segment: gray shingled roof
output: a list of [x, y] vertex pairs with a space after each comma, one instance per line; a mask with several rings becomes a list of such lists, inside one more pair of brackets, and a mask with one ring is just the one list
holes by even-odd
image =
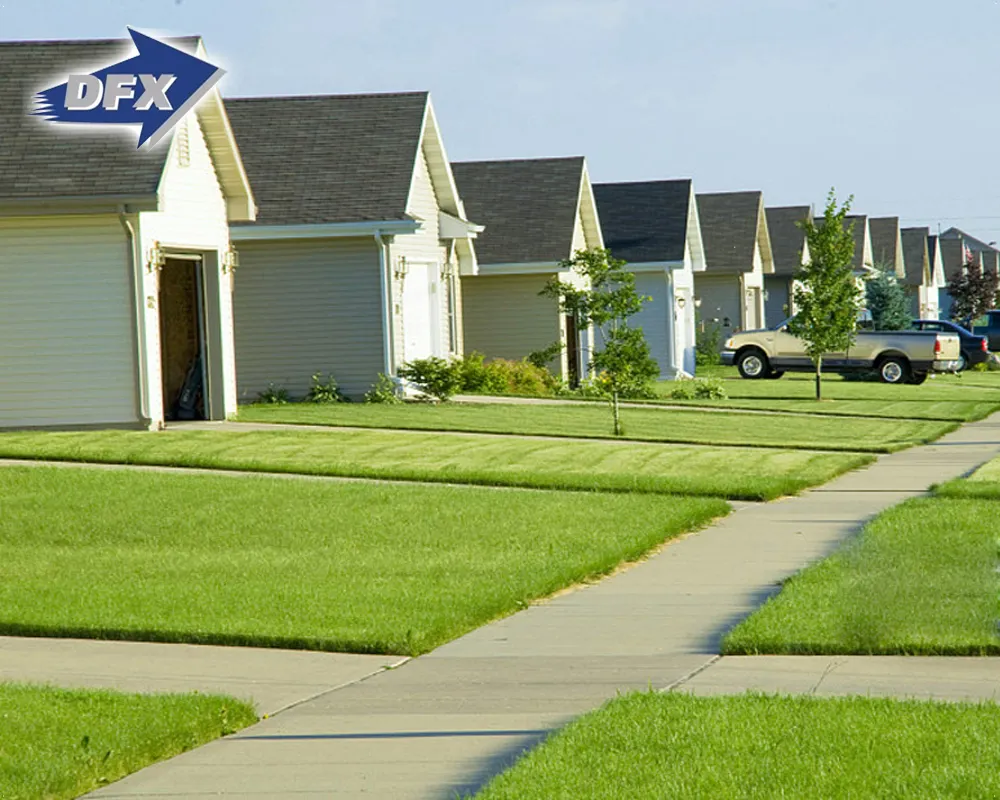
[[929, 229], [925, 227], [913, 227], [900, 230], [905, 270], [904, 285], [913, 286], [921, 286], [924, 282], [925, 270], [929, 271], [933, 268], [930, 262], [929, 243]]
[[882, 218], [871, 218], [868, 223], [872, 249], [872, 257], [874, 262], [895, 266], [897, 257], [897, 249], [899, 229], [899, 217], [884, 217]]
[[995, 247], [957, 228], [951, 227], [939, 235], [942, 240], [955, 239], [959, 239], [964, 240], [965, 244], [973, 251], [996, 251]]
[[846, 227], [854, 222], [854, 233], [855, 247], [853, 265], [854, 269], [859, 270], [864, 268], [864, 249], [865, 235], [868, 230], [866, 215], [847, 215], [844, 220]]
[[595, 184], [593, 188], [605, 244], [615, 257], [631, 263], [678, 262], [684, 259], [692, 181], [688, 179]]
[[801, 269], [801, 258], [806, 239], [804, 230], [797, 224], [812, 217], [811, 208], [807, 206], [788, 206], [784, 207], [769, 207], [765, 209], [775, 268], [775, 275], [792, 276]]
[[573, 235], [579, 203], [584, 165], [584, 157], [465, 162], [452, 163], [453, 174], [468, 217], [484, 224], [487, 229], [476, 238], [476, 251], [480, 265], [558, 262], [571, 257]]
[[962, 239], [939, 237], [939, 241], [946, 280], [950, 281], [955, 277], [960, 274], [964, 265], [964, 243]]
[[754, 261], [754, 249], [757, 242], [758, 223], [762, 202], [762, 193], [758, 191], [698, 194], [697, 201], [708, 272], [752, 272]]
[[238, 145], [258, 206], [256, 225], [320, 224], [406, 219], [405, 212], [418, 151], [428, 97], [426, 92], [411, 93], [227, 99], [226, 106]]
[[[164, 146], [141, 152], [136, 150], [136, 140], [104, 130], [81, 133], [79, 129], [57, 125], [29, 115], [35, 93], [65, 81], [69, 73], [107, 65], [135, 54], [131, 40], [81, 40], [77, 41], [0, 42], [0, 201], [49, 200], [59, 198], [88, 199], [98, 197], [129, 197], [154, 199], [169, 149]], [[193, 52], [200, 40], [196, 37], [169, 40], [174, 46]]]

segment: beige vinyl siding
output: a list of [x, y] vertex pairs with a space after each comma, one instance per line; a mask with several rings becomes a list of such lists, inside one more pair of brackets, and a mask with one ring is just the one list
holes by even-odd
[[[139, 228], [144, 257], [157, 242], [164, 250], [176, 249], [206, 253], [205, 269], [218, 270], [217, 281], [206, 281], [206, 286], [218, 285], [222, 290], [206, 296], [206, 303], [210, 305], [210, 317], [218, 320], [217, 348], [209, 348], [210, 358], [220, 358], [223, 378], [223, 409], [215, 409], [215, 417], [236, 412], [236, 386], [231, 275], [221, 273], [222, 256], [230, 246], [226, 201], [197, 116], [193, 114], [186, 117], [175, 133], [159, 190], [161, 211], [140, 213]], [[147, 302], [145, 312], [150, 387], [150, 412], [154, 419], [162, 415], [160, 366], [159, 317], [155, 304]], [[145, 271], [143, 293], [148, 299], [157, 297], [156, 276]], [[181, 126], [186, 126], [188, 162], [183, 166], [178, 153], [184, 133]]]
[[[436, 327], [437, 355], [445, 357], [449, 356], [449, 320], [447, 300], [447, 282], [441, 278], [441, 266], [447, 261], [447, 249], [442, 243], [439, 232], [439, 201], [435, 191], [424, 147], [418, 153], [407, 209], [407, 213], [423, 221], [423, 229], [415, 233], [396, 237], [392, 247], [393, 258], [430, 264], [434, 265], [433, 286], [438, 296], [437, 301], [438, 315], [434, 323]], [[404, 314], [399, 312], [395, 331], [396, 351], [402, 360], [406, 335]], [[395, 288], [395, 304], [400, 304], [402, 295], [398, 284]]]
[[575, 255], [576, 251], [588, 249], [588, 242], [586, 236], [580, 209], [578, 208], [575, 221], [572, 243], [571, 252], [570, 256]]
[[0, 427], [15, 427], [138, 423], [134, 312], [126, 235], [115, 215], [88, 217], [13, 218], [0, 221]]
[[240, 243], [241, 264], [235, 279], [236, 360], [240, 402], [250, 402], [271, 383], [285, 388], [296, 398], [307, 394], [313, 372], [332, 372], [344, 393], [360, 399], [384, 369], [381, 300], [378, 251], [374, 240], [368, 237], [335, 240], [302, 240]]
[[464, 310], [464, 331], [466, 352], [479, 351], [489, 358], [521, 359], [533, 351], [542, 349], [560, 338], [560, 318], [556, 301], [538, 295], [551, 275], [482, 276], [461, 278], [461, 287]]

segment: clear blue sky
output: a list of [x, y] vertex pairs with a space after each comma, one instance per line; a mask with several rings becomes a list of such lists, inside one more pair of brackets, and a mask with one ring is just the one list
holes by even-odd
[[429, 89], [452, 160], [584, 154], [597, 181], [692, 177], [698, 191], [762, 189], [769, 205], [821, 203], [830, 185], [843, 197], [853, 192], [857, 213], [901, 216], [905, 224], [957, 225], [988, 241], [1000, 240], [1000, 107], [1000, 4], [995, 0], [683, 0], [281, 0], [0, 0], [0, 39], [123, 37], [126, 24], [151, 32], [203, 35], [210, 55], [229, 70], [220, 87], [229, 96]]

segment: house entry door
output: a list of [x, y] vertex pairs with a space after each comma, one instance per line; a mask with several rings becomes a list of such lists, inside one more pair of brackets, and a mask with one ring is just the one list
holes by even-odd
[[410, 361], [438, 354], [440, 333], [439, 328], [440, 315], [438, 311], [438, 266], [430, 263], [407, 262], [407, 268], [403, 283], [403, 294], [402, 305], [404, 349], [403, 360]]
[[167, 421], [183, 419], [206, 419], [206, 376], [204, 358], [204, 292], [201, 260], [168, 258], [160, 271], [159, 286], [159, 304], [161, 372], [164, 414]]

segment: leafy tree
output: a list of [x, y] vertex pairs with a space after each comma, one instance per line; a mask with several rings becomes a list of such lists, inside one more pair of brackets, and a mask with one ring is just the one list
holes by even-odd
[[821, 377], [823, 356], [828, 353], [847, 350], [854, 341], [858, 313], [860, 309], [860, 291], [852, 269], [854, 250], [853, 224], [845, 226], [844, 221], [853, 199], [851, 195], [838, 210], [833, 188], [827, 198], [823, 220], [818, 225], [809, 218], [799, 224], [805, 232], [811, 259], [795, 276], [798, 282], [794, 294], [797, 313], [789, 324], [789, 332], [803, 340], [805, 351], [815, 365], [816, 400], [821, 400]]
[[962, 270], [949, 281], [947, 290], [952, 299], [951, 315], [954, 320], [966, 322], [983, 315], [987, 311], [995, 308], [998, 291], [998, 275], [992, 271], [984, 271], [969, 257], [963, 266]]
[[614, 436], [623, 435], [619, 406], [619, 398], [642, 394], [658, 373], [658, 366], [652, 358], [641, 329], [628, 326], [628, 319], [639, 311], [652, 298], [637, 294], [634, 274], [626, 269], [626, 262], [613, 258], [608, 249], [578, 250], [572, 258], [560, 262], [560, 270], [572, 270], [586, 279], [587, 289], [552, 278], [540, 294], [558, 299], [562, 313], [575, 316], [581, 328], [593, 324], [602, 334], [603, 348], [592, 356], [590, 368], [598, 372], [597, 385], [609, 400], [612, 412]]
[[871, 314], [876, 330], [896, 331], [908, 329], [911, 325], [910, 300], [904, 287], [900, 284], [892, 265], [877, 263], [875, 267], [875, 272], [865, 283], [865, 299], [867, 308]]

